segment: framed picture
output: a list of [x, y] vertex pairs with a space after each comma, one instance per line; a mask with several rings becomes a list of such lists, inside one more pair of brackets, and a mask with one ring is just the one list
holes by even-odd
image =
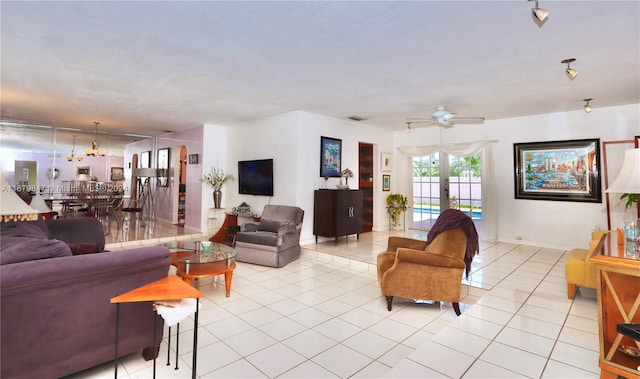
[[188, 156], [188, 160], [189, 164], [198, 164], [198, 158], [199, 158], [198, 154], [191, 154]]
[[383, 152], [382, 154], [381, 152], [381, 171], [385, 172], [389, 172], [392, 171], [392, 154]]
[[570, 201], [602, 203], [600, 172], [600, 139], [584, 139], [561, 141], [525, 143], [514, 143], [515, 189], [515, 199]]
[[111, 170], [111, 181], [123, 181], [124, 179], [124, 171], [123, 167], [111, 167], [110, 172]]
[[150, 157], [151, 155], [151, 151], [145, 151], [140, 154], [139, 168], [147, 168], [151, 167], [150, 165], [151, 161]]
[[79, 166], [76, 168], [76, 172], [77, 180], [82, 181], [88, 181], [91, 177], [91, 166]]
[[157, 186], [162, 187], [168, 187], [169, 162], [170, 148], [163, 148], [158, 150], [157, 161]]
[[390, 191], [390, 175], [386, 174], [385, 173], [382, 177], [383, 191]]
[[321, 141], [320, 171], [320, 177], [341, 177], [341, 149], [342, 141], [338, 139], [321, 136]]

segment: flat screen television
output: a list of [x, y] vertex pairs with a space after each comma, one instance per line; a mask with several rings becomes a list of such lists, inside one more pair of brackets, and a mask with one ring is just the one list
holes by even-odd
[[238, 161], [238, 172], [239, 194], [245, 194], [267, 196], [273, 196], [273, 159], [264, 159], [260, 160]]

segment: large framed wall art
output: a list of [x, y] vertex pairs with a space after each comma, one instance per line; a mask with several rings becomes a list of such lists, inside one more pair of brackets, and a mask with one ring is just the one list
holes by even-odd
[[600, 174], [600, 139], [583, 139], [560, 141], [524, 143], [514, 143], [515, 189], [515, 198], [519, 199], [587, 202], [602, 203], [602, 196]]
[[321, 136], [320, 175], [322, 177], [341, 177], [341, 159], [342, 141], [338, 139]]

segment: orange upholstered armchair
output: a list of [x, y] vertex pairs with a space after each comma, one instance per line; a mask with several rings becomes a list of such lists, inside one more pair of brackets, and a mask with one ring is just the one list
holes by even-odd
[[443, 212], [431, 231], [426, 242], [407, 238], [389, 237], [387, 251], [380, 253], [377, 258], [377, 270], [379, 283], [387, 301], [387, 309], [391, 311], [394, 296], [412, 299], [429, 300], [451, 302], [457, 315], [460, 315], [459, 303], [460, 299], [461, 281], [466, 268], [467, 275], [471, 260], [478, 251], [477, 233], [470, 218], [458, 210], [448, 210]]
[[568, 299], [574, 299], [578, 286], [596, 289], [596, 279], [596, 270], [595, 265], [589, 260], [593, 255], [599, 253], [595, 251], [601, 237], [610, 231], [595, 231], [591, 233], [590, 249], [572, 249], [568, 254], [565, 265], [565, 276], [567, 284], [567, 295]]

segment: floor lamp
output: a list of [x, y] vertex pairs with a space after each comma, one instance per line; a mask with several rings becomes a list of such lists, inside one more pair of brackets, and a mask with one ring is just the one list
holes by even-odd
[[137, 206], [142, 208], [142, 218], [144, 223], [155, 219], [155, 213], [153, 193], [151, 186], [151, 178], [155, 178], [157, 175], [156, 169], [150, 168], [139, 168], [134, 170], [134, 175], [138, 177], [138, 199]]

